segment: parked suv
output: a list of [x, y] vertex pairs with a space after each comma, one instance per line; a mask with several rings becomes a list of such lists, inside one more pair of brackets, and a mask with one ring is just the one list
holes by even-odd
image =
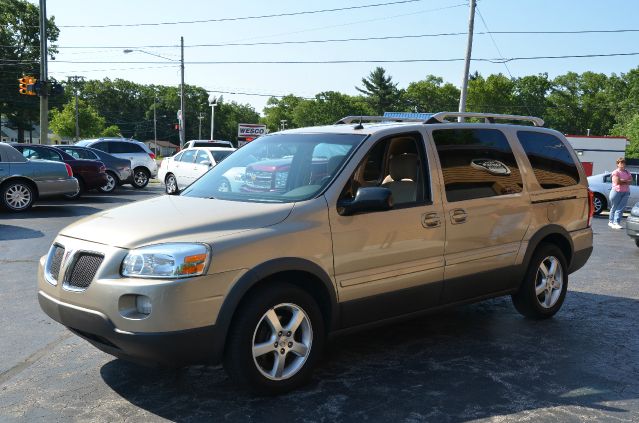
[[144, 188], [148, 183], [150, 178], [156, 178], [158, 167], [155, 158], [155, 154], [143, 143], [135, 140], [115, 138], [99, 138], [101, 139], [81, 140], [74, 145], [94, 148], [105, 152], [117, 157], [130, 160], [133, 171], [133, 178], [131, 184], [134, 188]]
[[[542, 127], [542, 119], [488, 114], [437, 113], [425, 121], [383, 122], [381, 117], [350, 117], [330, 126], [297, 129], [266, 135], [239, 149], [176, 196], [162, 196], [97, 213], [62, 230], [39, 266], [39, 302], [45, 313], [105, 352], [130, 360], [171, 365], [222, 362], [233, 380], [258, 392], [279, 393], [294, 389], [309, 378], [328, 335], [443, 307], [510, 294], [518, 312], [532, 319], [547, 319], [559, 311], [566, 294], [569, 274], [584, 266], [592, 251], [592, 198], [581, 164], [562, 133]], [[218, 190], [225, 173], [252, 156], [257, 161], [277, 159], [261, 156], [264, 149], [282, 152], [290, 162], [283, 189], [246, 192]], [[333, 162], [322, 178], [314, 178], [313, 161]], [[459, 116], [484, 119], [487, 123], [459, 123], [446, 120]], [[497, 119], [531, 123], [535, 126], [490, 123]]]

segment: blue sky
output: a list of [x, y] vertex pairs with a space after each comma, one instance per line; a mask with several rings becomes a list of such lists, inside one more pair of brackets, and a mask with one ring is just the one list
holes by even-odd
[[[274, 2], [252, 1], [231, 2], [195, 0], [181, 2], [158, 0], [99, 1], [93, 0], [48, 0], [47, 14], [54, 17], [61, 31], [58, 43], [61, 49], [49, 66], [49, 75], [61, 80], [70, 75], [80, 75], [90, 79], [122, 78], [145, 84], [179, 85], [179, 69], [174, 62], [137, 51], [124, 55], [123, 48], [136, 48], [179, 61], [179, 47], [140, 47], [142, 46], [179, 45], [180, 36], [184, 37], [186, 46], [196, 44], [297, 41], [413, 35], [466, 32], [468, 23], [468, 6], [465, 0], [422, 0], [404, 4], [284, 17], [188, 24], [99, 28], [74, 28], [65, 26], [78, 25], [135, 24], [245, 17], [385, 3], [381, 0], [303, 2], [284, 0]], [[185, 82], [218, 92], [313, 96], [322, 91], [333, 90], [356, 95], [355, 89], [377, 64], [193, 64], [199, 61], [295, 61], [437, 59], [464, 58], [466, 35], [393, 40], [361, 41], [315, 44], [207, 47], [185, 47]], [[479, 0], [474, 31], [547, 31], [639, 29], [639, 1], [547, 0]], [[495, 35], [476, 34], [473, 45], [473, 58], [486, 58], [619, 53], [639, 52], [639, 32], [610, 34], [528, 35]], [[471, 63], [471, 70], [486, 75], [500, 72], [514, 77], [547, 72], [551, 77], [571, 71], [582, 72], [624, 73], [639, 65], [639, 56], [572, 59], [552, 59], [510, 62], [507, 69], [503, 64], [480, 62]], [[460, 87], [464, 61], [437, 63], [381, 63], [401, 89], [431, 73]], [[252, 105], [260, 113], [268, 97], [223, 93], [225, 99]], [[63, 63], [67, 62], [94, 61], [114, 63]], [[206, 105], [186, 105], [207, 110]], [[121, 63], [117, 62], [161, 62], [157, 63]], [[81, 46], [91, 49], [72, 49]]]

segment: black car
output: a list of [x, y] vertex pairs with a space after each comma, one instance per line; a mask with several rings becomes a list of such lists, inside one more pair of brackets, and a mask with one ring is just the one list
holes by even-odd
[[103, 151], [92, 148], [69, 145], [59, 145], [55, 147], [76, 158], [101, 161], [105, 164], [107, 176], [107, 184], [98, 189], [104, 193], [111, 193], [120, 185], [132, 183], [133, 177], [130, 160], [116, 157]]

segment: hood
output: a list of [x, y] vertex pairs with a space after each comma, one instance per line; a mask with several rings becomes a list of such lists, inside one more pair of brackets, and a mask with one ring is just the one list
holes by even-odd
[[209, 242], [218, 237], [242, 231], [274, 225], [286, 219], [295, 203], [252, 203], [179, 196], [160, 196], [152, 199], [137, 202], [98, 213], [80, 220], [62, 230], [61, 235], [122, 248], [135, 248], [145, 245], [174, 241]]

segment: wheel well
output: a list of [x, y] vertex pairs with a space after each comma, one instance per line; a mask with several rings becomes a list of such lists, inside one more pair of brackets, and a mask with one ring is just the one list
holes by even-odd
[[547, 243], [555, 245], [562, 251], [567, 262], [569, 268], [571, 263], [572, 257], [572, 248], [569, 241], [563, 236], [559, 234], [555, 233], [556, 234], [551, 234], [541, 239], [536, 248], [543, 243]]
[[149, 168], [148, 170], [145, 166], [136, 166], [138, 167], [134, 168], [134, 172], [140, 169], [144, 170], [149, 176], [150, 174]]
[[112, 175], [116, 181], [116, 183], [119, 183], [120, 180], [118, 176], [115, 171], [110, 170], [106, 170], [106, 173], [108, 173]]
[[23, 177], [11, 177], [7, 179], [6, 179], [0, 186], [4, 186], [9, 183], [16, 181], [21, 181], [29, 185], [33, 190], [35, 195], [36, 200], [39, 196], [39, 192], [36, 184], [31, 180], [27, 178]]
[[269, 283], [280, 281], [292, 284], [307, 292], [316, 300], [323, 316], [326, 332], [330, 331], [332, 324], [332, 311], [331, 297], [322, 281], [317, 277], [311, 273], [303, 271], [283, 271], [271, 275], [255, 283], [243, 296], [233, 313], [231, 323], [235, 319], [237, 310], [239, 310], [245, 301], [256, 291], [266, 288]]

